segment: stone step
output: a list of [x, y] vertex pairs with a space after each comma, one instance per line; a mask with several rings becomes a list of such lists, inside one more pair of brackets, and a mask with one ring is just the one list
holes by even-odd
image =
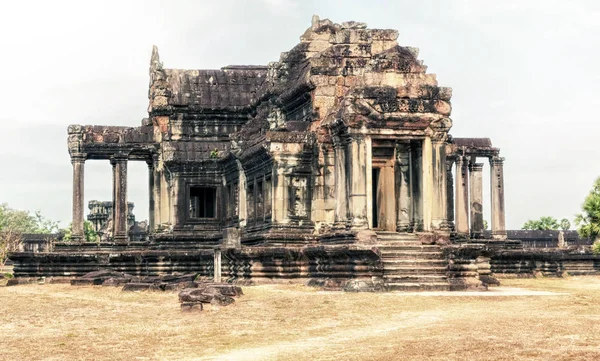
[[394, 274], [386, 275], [384, 272], [384, 279], [386, 283], [442, 283], [446, 282], [447, 278], [445, 275], [428, 275], [410, 274], [406, 274], [400, 275]]
[[387, 283], [388, 290], [393, 291], [420, 292], [418, 291], [449, 291], [451, 286], [447, 283], [423, 283], [425, 284], [417, 283], [413, 283], [395, 282], [393, 283]]
[[440, 252], [431, 252], [411, 250], [395, 250], [393, 251], [382, 251], [381, 255], [384, 260], [387, 259], [394, 258], [406, 260], [427, 259], [435, 259], [440, 260], [444, 259], [444, 255]]
[[447, 267], [441, 266], [443, 267], [422, 267], [400, 266], [390, 265], [384, 264], [384, 275], [393, 274], [425, 274], [429, 275], [432, 274], [445, 275], [446, 271], [447, 271]]
[[378, 235], [377, 238], [379, 240], [387, 241], [392, 240], [398, 240], [415, 241], [419, 241], [418, 237], [405, 236], [389, 235], [383, 235], [385, 236]]
[[440, 247], [433, 245], [411, 244], [398, 244], [382, 245], [378, 244], [377, 247], [381, 252], [396, 251], [424, 251], [428, 252], [441, 251]]
[[420, 259], [390, 258], [386, 258], [382, 260], [384, 264], [396, 265], [415, 266], [437, 266], [439, 267], [448, 265], [448, 261], [444, 259]]

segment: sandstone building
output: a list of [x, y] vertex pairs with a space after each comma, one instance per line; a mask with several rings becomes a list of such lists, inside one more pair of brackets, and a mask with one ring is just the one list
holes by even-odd
[[[81, 236], [83, 227], [83, 173], [86, 160], [109, 160], [113, 166], [114, 238], [116, 242], [127, 243], [127, 162], [146, 161], [149, 169], [150, 226], [157, 240], [167, 239], [204, 245], [217, 245], [223, 240], [244, 245], [269, 244], [310, 244], [342, 233], [346, 238], [361, 230], [378, 230], [394, 232], [434, 232], [447, 238], [453, 230], [461, 237], [481, 236], [483, 230], [481, 165], [477, 157], [489, 158], [492, 172], [492, 230], [495, 237], [505, 237], [502, 160], [488, 139], [453, 139], [448, 133], [451, 127], [451, 88], [438, 86], [435, 75], [426, 73], [426, 66], [417, 58], [418, 49], [397, 45], [398, 31], [369, 29], [363, 23], [351, 22], [337, 24], [315, 17], [311, 27], [302, 35], [300, 44], [267, 66], [227, 66], [217, 70], [184, 70], [164, 68], [154, 47], [151, 60], [148, 116], [140, 127], [125, 127], [73, 125], [69, 127], [69, 149], [73, 165], [73, 210], [74, 234]], [[456, 182], [452, 181], [452, 167], [456, 167]]]
[[[417, 49], [399, 45], [397, 30], [368, 29], [366, 24], [352, 21], [338, 24], [315, 17], [298, 45], [267, 66], [232, 65], [210, 70], [186, 70], [163, 68], [156, 46], [151, 55], [148, 116], [139, 127], [72, 125], [68, 127], [68, 147], [73, 168], [73, 239], [82, 241], [84, 216], [84, 172], [86, 161], [109, 161], [113, 170], [111, 213], [112, 239], [99, 245], [55, 244], [54, 252], [44, 255], [13, 255], [19, 275], [70, 275], [100, 268], [111, 268], [134, 273], [152, 274], [194, 270], [220, 279], [289, 279], [341, 284], [350, 280], [399, 289], [480, 286], [490, 274], [490, 263], [477, 246], [469, 247], [470, 239], [483, 239], [482, 192], [482, 164], [478, 160], [488, 158], [491, 171], [491, 237], [478, 243], [512, 244], [505, 240], [503, 160], [488, 138], [453, 138], [450, 134], [452, 88], [439, 86], [435, 75], [427, 73]], [[148, 164], [150, 242], [136, 242], [128, 234], [127, 167], [132, 160]], [[463, 243], [459, 251], [451, 251], [457, 242]]]

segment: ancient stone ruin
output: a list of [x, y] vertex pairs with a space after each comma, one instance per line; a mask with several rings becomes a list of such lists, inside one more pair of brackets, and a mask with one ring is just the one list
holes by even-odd
[[[435, 74], [428, 74], [416, 48], [399, 45], [397, 30], [368, 29], [366, 24], [352, 21], [339, 24], [315, 17], [294, 48], [281, 54], [280, 60], [264, 66], [232, 65], [210, 70], [185, 70], [164, 68], [156, 46], [151, 54], [148, 116], [139, 127], [88, 125], [71, 125], [68, 129], [68, 147], [73, 167], [73, 236], [76, 242], [44, 254], [14, 253], [15, 273], [21, 276], [45, 275], [50, 276], [78, 275], [103, 267], [133, 274], [151, 275], [178, 272], [196, 272], [219, 281], [257, 281], [287, 280], [355, 290], [485, 288], [487, 283], [494, 283], [490, 261], [496, 251], [522, 248], [520, 242], [507, 240], [505, 225], [503, 158], [488, 138], [455, 138], [450, 135], [452, 88], [439, 86]], [[111, 239], [99, 245], [83, 243], [84, 171], [86, 161], [105, 161], [113, 166]], [[148, 163], [150, 242], [137, 242], [128, 236], [127, 165], [134, 160]], [[491, 171], [491, 234], [484, 233], [481, 159], [488, 159]]]
[[[113, 202], [109, 201], [101, 201], [93, 200], [88, 202], [89, 212], [86, 219], [92, 224], [93, 229], [98, 235], [102, 241], [110, 241], [113, 236]], [[146, 238], [148, 234], [148, 221], [137, 222], [135, 216], [133, 212], [134, 204], [133, 202], [127, 202], [127, 227], [128, 239], [132, 241], [140, 241]], [[80, 238], [79, 234], [76, 238]]]

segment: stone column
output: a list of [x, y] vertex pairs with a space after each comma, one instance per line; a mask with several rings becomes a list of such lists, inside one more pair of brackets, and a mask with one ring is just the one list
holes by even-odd
[[456, 162], [456, 182], [455, 195], [456, 193], [455, 202], [455, 224], [456, 232], [460, 235], [467, 237], [469, 236], [469, 190], [468, 192], [469, 185], [468, 164], [468, 160], [462, 156], [458, 156]]
[[128, 239], [127, 214], [127, 156], [116, 156], [111, 159], [111, 163], [113, 166], [113, 235], [115, 243], [127, 243]]
[[483, 223], [483, 210], [482, 203], [483, 199], [482, 178], [482, 173], [483, 163], [474, 163], [475, 159], [472, 159], [469, 165], [470, 177], [470, 206], [471, 228], [471, 238], [479, 238], [483, 237], [484, 226]]
[[430, 136], [426, 136], [423, 141], [422, 156], [422, 179], [423, 187], [422, 185], [423, 211], [423, 231], [432, 231], [432, 226], [434, 201], [433, 187], [434, 189], [433, 168], [433, 148]]
[[352, 227], [356, 229], [363, 229], [368, 227], [367, 210], [367, 188], [366, 169], [367, 165], [366, 156], [366, 144], [364, 139], [358, 138], [353, 138], [350, 142], [349, 150], [350, 162], [350, 193], [349, 197], [350, 205], [350, 212]]
[[[247, 195], [246, 189], [247, 185], [245, 172], [240, 161], [236, 159], [236, 163], [238, 168], [238, 192], [236, 201], [239, 203], [237, 204], [238, 210], [238, 218], [240, 223], [240, 227], [245, 227], [247, 224]], [[275, 207], [276, 177], [275, 171], [272, 175], [272, 189], [273, 195], [271, 200], [272, 204], [272, 221], [276, 220], [275, 210], [274, 205]]]
[[[289, 185], [287, 179], [286, 181], [285, 168], [279, 163], [282, 162], [278, 159], [274, 161], [272, 177], [273, 177], [273, 195], [272, 206], [273, 222], [276, 224], [284, 224], [289, 223], [290, 219], [289, 214], [290, 209], [289, 200], [289, 190], [288, 192]], [[248, 216], [251, 212], [247, 209]], [[249, 207], [253, 207], [253, 205], [246, 205]]]
[[348, 194], [347, 187], [348, 189], [347, 178], [347, 170], [346, 153], [347, 143], [339, 141], [334, 146], [334, 166], [335, 188], [335, 195], [336, 201], [334, 210], [336, 227], [340, 227], [345, 228], [348, 217]]
[[411, 166], [411, 190], [412, 210], [411, 229], [414, 231], [419, 231], [423, 230], [423, 200], [422, 196], [423, 192], [422, 173], [422, 142], [418, 141], [411, 144], [410, 160]]
[[411, 165], [410, 158], [411, 148], [409, 143], [401, 143], [397, 145], [396, 152], [397, 157], [396, 172], [397, 187], [396, 207], [397, 205], [396, 213], [397, 217], [396, 224], [396, 232], [406, 232], [410, 230], [412, 218], [412, 203], [410, 185], [411, 187]]
[[492, 236], [495, 238], [505, 239], [507, 235], [505, 225], [504, 187], [503, 172], [503, 166], [504, 158], [498, 157], [492, 157], [490, 159], [491, 201], [491, 224]]
[[222, 280], [222, 272], [221, 267], [222, 269], [222, 259], [221, 250], [215, 247], [214, 252], [214, 265], [213, 263], [214, 270], [213, 268], [214, 274], [213, 281], [216, 282], [221, 282]]
[[73, 191], [72, 214], [72, 238], [74, 242], [83, 242], [84, 240], [84, 167], [86, 158], [86, 154], [75, 154], [71, 156], [71, 161], [73, 169]]
[[453, 230], [455, 229], [454, 224], [455, 217], [454, 208], [455, 201], [454, 200], [454, 179], [452, 175], [452, 170], [455, 160], [454, 158], [448, 158], [447, 156], [446, 163], [446, 191], [447, 201], [446, 205], [447, 211], [447, 217], [449, 225]]
[[156, 160], [153, 170], [152, 174], [154, 179], [153, 182], [153, 188], [151, 191], [153, 195], [154, 199], [154, 209], [153, 213], [154, 217], [154, 228], [151, 228], [151, 230], [158, 230], [159, 226], [162, 222], [161, 209], [161, 174], [158, 168], [158, 163]]
[[151, 233], [155, 228], [155, 195], [154, 190], [155, 186], [154, 163], [153, 159], [146, 160], [148, 167], [148, 189], [149, 203], [148, 201], [149, 211], [148, 215], [149, 219], [149, 229]]
[[432, 198], [433, 200], [431, 204], [432, 210], [432, 228], [438, 230], [449, 231], [451, 227], [448, 221], [447, 206], [447, 190], [446, 167], [445, 134], [441, 135], [436, 135], [432, 142]]

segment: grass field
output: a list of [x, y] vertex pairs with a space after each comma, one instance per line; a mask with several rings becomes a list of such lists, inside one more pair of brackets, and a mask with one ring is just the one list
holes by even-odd
[[600, 277], [573, 277], [563, 279], [503, 280], [503, 287], [487, 293], [426, 293], [422, 294], [326, 292], [298, 285], [271, 285], [244, 287], [245, 294], [230, 306], [219, 308], [207, 306], [204, 311], [181, 312], [175, 293], [123, 293], [116, 287], [74, 287], [67, 285], [26, 285], [0, 288], [0, 360], [350, 360], [600, 360]]

